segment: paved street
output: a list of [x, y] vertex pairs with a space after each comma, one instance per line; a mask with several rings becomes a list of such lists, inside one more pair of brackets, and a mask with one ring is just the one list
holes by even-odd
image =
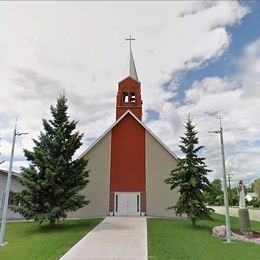
[[108, 217], [82, 239], [63, 256], [60, 260], [81, 260], [85, 259], [90, 260], [128, 260], [147, 260], [147, 234], [146, 217]]
[[[260, 221], [260, 210], [253, 210], [249, 209], [249, 212], [250, 220], [253, 220]], [[224, 216], [225, 212], [225, 207], [223, 206], [209, 206], [214, 209], [216, 213], [223, 214]], [[238, 208], [229, 208], [230, 217], [231, 216], [238, 217]]]

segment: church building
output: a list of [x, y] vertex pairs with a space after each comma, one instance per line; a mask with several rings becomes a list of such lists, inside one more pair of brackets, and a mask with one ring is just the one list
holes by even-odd
[[81, 156], [88, 160], [88, 165], [87, 167], [90, 171], [89, 182], [86, 188], [82, 192], [90, 202], [87, 206], [69, 214], [69, 217], [103, 216], [107, 215], [114, 216], [120, 215], [153, 216], [158, 216], [171, 217], [175, 216], [173, 210], [166, 210], [170, 206], [175, 205], [178, 195], [176, 190], [171, 191], [169, 186], [163, 181], [168, 177], [171, 170], [175, 168], [177, 163], [177, 158], [173, 152], [142, 122], [142, 107], [141, 84], [138, 78], [130, 44], [130, 53], [129, 66], [126, 77], [119, 82], [116, 98], [116, 120], [113, 125], [106, 130]]

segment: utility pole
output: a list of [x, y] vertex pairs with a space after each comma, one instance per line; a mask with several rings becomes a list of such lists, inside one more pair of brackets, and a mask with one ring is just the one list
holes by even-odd
[[231, 231], [230, 224], [229, 207], [227, 191], [227, 181], [226, 174], [225, 159], [224, 146], [223, 135], [222, 120], [221, 122], [222, 118], [223, 117], [219, 116], [220, 123], [220, 127], [219, 130], [215, 131], [209, 131], [209, 133], [221, 134], [220, 135], [221, 149], [222, 159], [223, 177], [223, 182], [224, 198], [225, 212], [226, 230], [226, 235], [227, 243], [230, 243], [231, 241]]
[[0, 236], [0, 246], [6, 245], [4, 244], [6, 243], [5, 239], [6, 225], [8, 212], [8, 208], [10, 189], [11, 179], [13, 162], [14, 154], [14, 150], [15, 146], [16, 136], [20, 136], [28, 133], [18, 133], [16, 129], [17, 121], [17, 119], [16, 118], [15, 129], [14, 127], [12, 146], [10, 159], [8, 175], [6, 185], [5, 197], [3, 210], [2, 217], [1, 229]]

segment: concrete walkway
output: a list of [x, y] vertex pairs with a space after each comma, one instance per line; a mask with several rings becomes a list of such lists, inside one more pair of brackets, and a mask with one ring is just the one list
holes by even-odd
[[[260, 210], [255, 210], [249, 209], [249, 212], [250, 220], [260, 221]], [[216, 213], [225, 215], [225, 207], [223, 206], [209, 206], [214, 209]], [[229, 208], [229, 212], [230, 216], [238, 217], [238, 208]]]
[[81, 260], [85, 259], [92, 260], [115, 260], [148, 260], [147, 251], [147, 226], [145, 217], [108, 217], [98, 225], [67, 252], [60, 260]]

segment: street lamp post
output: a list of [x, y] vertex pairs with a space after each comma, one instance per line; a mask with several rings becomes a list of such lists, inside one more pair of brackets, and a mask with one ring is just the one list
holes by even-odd
[[220, 129], [216, 131], [211, 131], [208, 133], [213, 133], [220, 134], [221, 149], [222, 159], [223, 176], [223, 180], [224, 198], [225, 212], [226, 230], [226, 234], [227, 242], [230, 243], [231, 241], [231, 233], [230, 222], [229, 209], [229, 205], [228, 200], [226, 175], [225, 158], [224, 147], [223, 134], [223, 130], [221, 120], [222, 119], [220, 115], [219, 120], [220, 118]]
[[5, 197], [3, 210], [2, 217], [1, 229], [0, 236], [0, 246], [4, 245], [6, 243], [5, 240], [5, 236], [6, 226], [8, 211], [8, 206], [10, 190], [11, 179], [13, 162], [16, 136], [19, 136], [28, 133], [18, 133], [16, 129], [16, 125], [15, 123], [15, 128], [13, 134], [12, 146], [10, 159], [8, 175], [6, 185]]

